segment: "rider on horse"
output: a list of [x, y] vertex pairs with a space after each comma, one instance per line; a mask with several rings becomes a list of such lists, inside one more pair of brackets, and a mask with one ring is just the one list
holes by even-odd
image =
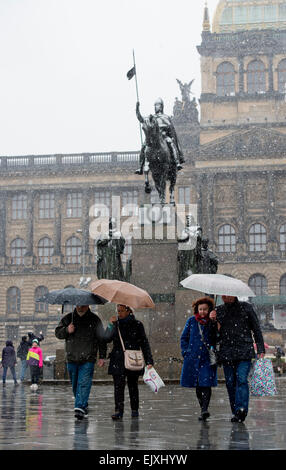
[[[155, 114], [151, 115], [157, 120], [161, 135], [166, 142], [170, 150], [171, 156], [175, 163], [178, 171], [183, 168], [181, 163], [184, 163], [183, 153], [180, 147], [179, 143], [174, 126], [169, 116], [163, 113], [164, 109], [164, 103], [162, 99], [158, 98], [155, 103]], [[135, 174], [143, 174], [143, 170], [145, 161], [145, 157], [146, 143], [144, 143], [141, 149], [140, 156], [140, 168], [135, 171]], [[144, 119], [141, 115], [139, 109], [140, 104], [137, 101], [136, 108], [136, 115], [138, 119], [143, 125]]]

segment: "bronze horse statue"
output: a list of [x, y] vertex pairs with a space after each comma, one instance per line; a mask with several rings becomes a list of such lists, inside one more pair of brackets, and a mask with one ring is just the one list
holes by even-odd
[[155, 186], [158, 193], [160, 202], [162, 205], [166, 203], [166, 185], [168, 180], [170, 183], [169, 189], [170, 195], [170, 204], [175, 205], [174, 191], [177, 175], [177, 171], [176, 164], [171, 155], [171, 151], [166, 141], [161, 134], [157, 120], [152, 114], [149, 118], [145, 118], [144, 123], [142, 127], [146, 138], [145, 145], [146, 143], [145, 157], [149, 165], [149, 170], [148, 167], [144, 170], [145, 178], [145, 192], [150, 194], [151, 190], [148, 175], [150, 169]]

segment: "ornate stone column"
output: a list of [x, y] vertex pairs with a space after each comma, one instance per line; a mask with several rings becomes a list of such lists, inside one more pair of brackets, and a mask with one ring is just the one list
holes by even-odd
[[83, 262], [85, 267], [90, 264], [89, 263], [90, 254], [89, 243], [89, 212], [90, 206], [91, 190], [87, 189], [86, 188], [83, 192], [83, 201], [82, 222], [82, 244], [83, 248], [84, 258]]
[[274, 84], [273, 67], [273, 56], [272, 54], [268, 56], [268, 90], [269, 92], [273, 92], [274, 88]]
[[60, 267], [62, 260], [62, 251], [61, 247], [62, 235], [61, 231], [62, 229], [62, 200], [63, 194], [59, 189], [55, 190], [55, 213], [54, 236], [54, 244], [53, 265], [56, 267]]
[[239, 93], [243, 93], [244, 91], [244, 58], [241, 56], [238, 57], [239, 65]]
[[275, 187], [277, 183], [276, 179], [277, 179], [276, 175], [269, 171], [267, 174], [267, 178], [268, 200], [268, 225], [269, 229], [268, 238], [268, 246], [269, 254], [272, 255], [278, 254], [278, 250], [277, 227], [277, 223], [275, 211]]
[[208, 204], [207, 210], [208, 218], [207, 233], [204, 233], [204, 227], [202, 227], [203, 231], [203, 236], [207, 236], [209, 240], [209, 244], [211, 249], [214, 249], [215, 238], [214, 237], [214, 222], [215, 224], [214, 217], [214, 180], [216, 175], [210, 173], [207, 177], [207, 182], [205, 188], [207, 191], [207, 206]]
[[6, 212], [7, 196], [7, 192], [5, 191], [1, 191], [0, 196], [0, 266], [3, 268], [6, 262]]
[[27, 267], [31, 267], [34, 263], [34, 251], [33, 247], [34, 243], [34, 207], [35, 191], [29, 191], [27, 194], [27, 248], [25, 256], [25, 266]]
[[237, 240], [237, 252], [238, 256], [242, 255], [246, 255], [247, 249], [247, 244], [245, 230], [245, 183], [247, 179], [247, 173], [237, 173], [236, 178], [237, 176], [237, 200], [238, 206], [237, 223], [238, 227]]

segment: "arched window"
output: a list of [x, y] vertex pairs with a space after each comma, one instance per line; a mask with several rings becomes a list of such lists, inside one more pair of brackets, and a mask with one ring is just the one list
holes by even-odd
[[249, 250], [253, 252], [257, 252], [266, 251], [266, 241], [267, 243], [266, 234], [266, 230], [264, 226], [258, 223], [257, 224], [253, 224], [250, 228], [249, 233]]
[[286, 251], [286, 226], [285, 224], [281, 226], [279, 232], [279, 236], [280, 250], [282, 251]]
[[217, 87], [217, 95], [220, 96], [229, 96], [235, 94], [235, 75], [234, 66], [229, 62], [222, 62], [217, 68], [216, 75], [217, 81], [216, 79]]
[[[65, 304], [63, 310], [64, 313], [68, 313], [73, 312], [74, 308], [75, 310], [76, 305], [69, 304]], [[65, 289], [68, 288], [74, 288], [74, 286], [72, 285], [68, 285], [64, 287]]]
[[52, 240], [48, 237], [43, 237], [39, 242], [38, 246], [38, 250], [39, 264], [52, 264], [53, 260], [54, 245], [53, 244]]
[[248, 93], [261, 93], [266, 92], [266, 74], [265, 67], [263, 62], [259, 60], [255, 60], [251, 62], [250, 62], [247, 69], [247, 87]]
[[236, 251], [236, 237], [235, 230], [231, 225], [227, 224], [226, 224], [221, 227], [220, 228], [218, 232], [218, 251], [221, 252], [228, 253], [232, 253]]
[[38, 286], [35, 290], [35, 312], [38, 313], [48, 313], [49, 309], [48, 307], [48, 303], [42, 302], [36, 302], [37, 299], [40, 298], [48, 293], [48, 288], [44, 286]]
[[284, 59], [279, 62], [277, 70], [278, 76], [278, 91], [282, 93], [285, 93], [286, 91], [286, 87], [285, 89], [286, 83], [286, 59]]
[[12, 286], [14, 287], [10, 287], [7, 291], [6, 302], [6, 309], [8, 314], [20, 314], [21, 306], [21, 296], [20, 289], [17, 287]]
[[281, 277], [280, 282], [280, 295], [286, 295], [286, 274], [285, 274]]
[[24, 265], [24, 257], [26, 253], [26, 247], [25, 242], [22, 238], [17, 238], [11, 242], [10, 250], [11, 262], [12, 265]]
[[260, 274], [253, 274], [249, 279], [248, 284], [249, 286], [257, 296], [266, 295], [267, 295], [267, 281], [264, 275]]
[[66, 263], [71, 264], [79, 264], [81, 261], [82, 245], [81, 241], [78, 237], [72, 236], [74, 237], [69, 238], [66, 243]]

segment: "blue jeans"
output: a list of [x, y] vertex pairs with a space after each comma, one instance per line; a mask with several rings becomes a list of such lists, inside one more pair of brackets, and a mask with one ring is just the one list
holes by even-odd
[[74, 408], [84, 411], [88, 405], [88, 401], [91, 388], [94, 369], [95, 364], [91, 362], [87, 362], [82, 364], [72, 363], [67, 363], [67, 368], [70, 378], [72, 384], [72, 388], [75, 399], [75, 403]]
[[[13, 367], [9, 367], [15, 384], [17, 381], [15, 370], [15, 369], [14, 365]], [[5, 383], [8, 369], [8, 367], [3, 366], [3, 375], [2, 380], [3, 378], [3, 383]]]
[[21, 366], [20, 375], [20, 379], [22, 382], [25, 378], [26, 371], [28, 366], [28, 364], [26, 360], [26, 359], [22, 360], [21, 361]]
[[249, 398], [248, 374], [249, 374], [251, 367], [251, 361], [240, 361], [242, 362], [237, 362], [230, 365], [226, 364], [223, 365], [224, 373], [226, 381], [226, 385], [229, 397], [230, 404], [232, 412], [234, 415], [238, 409], [243, 408], [247, 414], [248, 410]]

